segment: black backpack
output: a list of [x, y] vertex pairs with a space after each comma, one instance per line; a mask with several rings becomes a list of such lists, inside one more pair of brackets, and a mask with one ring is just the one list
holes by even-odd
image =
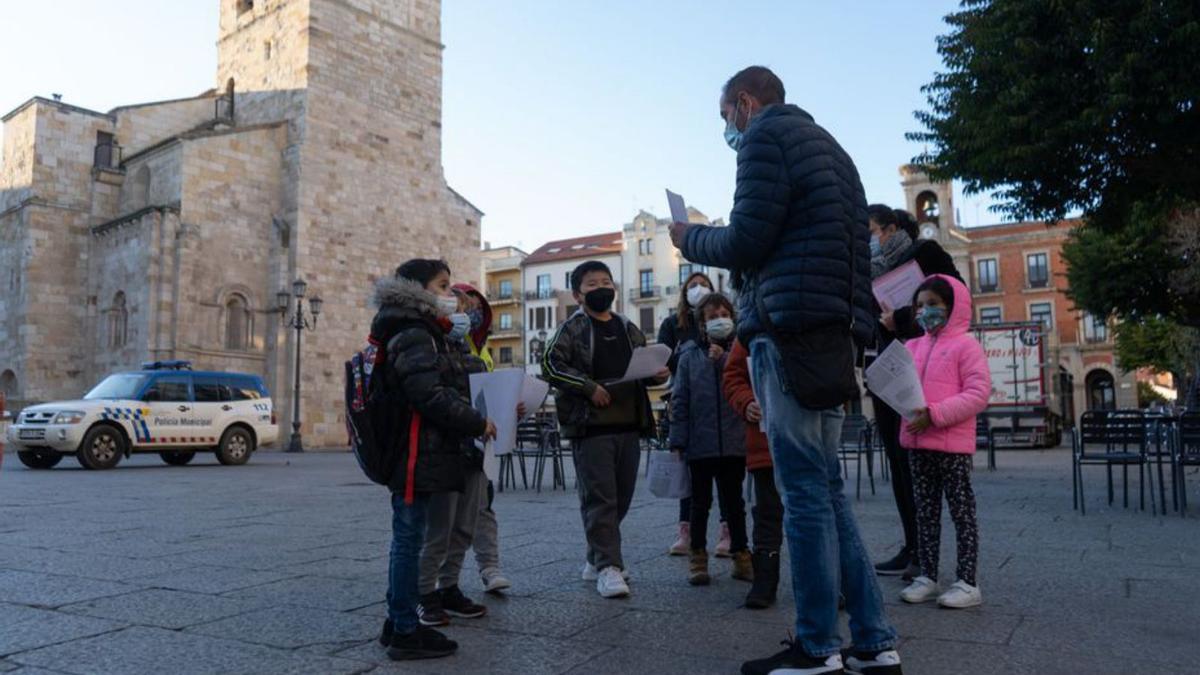
[[381, 369], [390, 362], [389, 352], [375, 338], [370, 337], [367, 346], [345, 362], [345, 389], [346, 421], [351, 447], [364, 474], [372, 481], [384, 485], [389, 484], [402, 458], [407, 438], [407, 427], [410, 408], [402, 392], [386, 385], [389, 379]]

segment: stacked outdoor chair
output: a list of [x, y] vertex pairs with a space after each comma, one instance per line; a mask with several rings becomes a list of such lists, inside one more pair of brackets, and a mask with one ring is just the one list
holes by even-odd
[[[1148, 427], [1145, 415], [1139, 411], [1087, 411], [1081, 417], [1080, 423], [1073, 433], [1073, 447], [1072, 458], [1074, 507], [1086, 515], [1086, 505], [1083, 482], [1083, 466], [1103, 466], [1107, 469], [1108, 503], [1112, 504], [1114, 500], [1113, 467], [1121, 467], [1123, 476], [1123, 505], [1128, 508], [1128, 471], [1131, 466], [1138, 467], [1140, 508], [1145, 509], [1146, 472], [1151, 467], [1148, 451]], [[1155, 508], [1153, 490], [1153, 479], [1150, 483], [1152, 509]]]
[[516, 438], [516, 447], [509, 453], [501, 457], [501, 492], [506, 484], [516, 489], [516, 468], [519, 464], [523, 488], [528, 489], [529, 478], [526, 459], [531, 457], [534, 462], [532, 477], [536, 490], [540, 492], [547, 462], [552, 465], [552, 489], [562, 486], [565, 490], [565, 474], [563, 464], [563, 454], [558, 430], [552, 419], [539, 415], [534, 415], [532, 419], [518, 424]]
[[857, 476], [856, 485], [856, 499], [861, 497], [862, 460], [865, 454], [867, 461], [867, 471], [869, 478], [871, 493], [875, 495], [874, 474], [873, 442], [872, 426], [867, 418], [860, 414], [849, 414], [844, 418], [838, 452], [842, 460], [844, 477], [848, 479], [848, 471], [849, 459], [853, 455], [856, 465]]
[[1200, 412], [1188, 412], [1181, 415], [1175, 430], [1175, 440], [1173, 450], [1172, 474], [1173, 488], [1178, 494], [1179, 509], [1181, 514], [1186, 516], [1187, 508], [1187, 496], [1186, 471], [1188, 467], [1200, 467]]

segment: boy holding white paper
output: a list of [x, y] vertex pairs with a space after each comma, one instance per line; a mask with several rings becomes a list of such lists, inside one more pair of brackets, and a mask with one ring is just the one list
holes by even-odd
[[571, 273], [572, 292], [581, 308], [560, 326], [547, 346], [542, 364], [543, 377], [556, 388], [556, 406], [562, 437], [572, 440], [587, 547], [587, 559], [582, 572], [583, 580], [596, 581], [598, 594], [607, 598], [628, 596], [627, 570], [621, 555], [620, 525], [632, 501], [640, 458], [640, 439], [654, 434], [654, 420], [646, 390], [647, 384], [662, 384], [670, 376], [665, 364], [654, 378], [609, 385], [601, 385], [624, 377], [634, 350], [647, 343], [640, 329], [624, 317], [612, 311], [616, 290], [609, 267], [598, 261], [586, 261]]

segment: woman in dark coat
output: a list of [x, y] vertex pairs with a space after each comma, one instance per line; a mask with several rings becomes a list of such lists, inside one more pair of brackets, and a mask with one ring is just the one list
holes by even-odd
[[[874, 203], [868, 207], [871, 236], [871, 270], [873, 280], [915, 259], [924, 276], [942, 273], [963, 281], [950, 255], [934, 240], [918, 239], [916, 220], [909, 212]], [[878, 574], [888, 576], [902, 576], [907, 580], [919, 573], [916, 562], [917, 538], [915, 505], [911, 470], [907, 458], [899, 444], [900, 416], [872, 393], [876, 425], [883, 441], [891, 472], [893, 492], [904, 532], [905, 546], [894, 556], [875, 565]], [[890, 311], [879, 309], [880, 330], [878, 348], [882, 352], [894, 339], [908, 340], [924, 334], [916, 322], [910, 305]]]
[[[706, 296], [714, 291], [714, 286], [710, 278], [703, 272], [692, 272], [681, 286], [676, 312], [664, 319], [658, 332], [657, 341], [673, 349], [667, 365], [674, 376], [679, 356], [685, 345], [700, 338], [700, 331], [694, 310]], [[680, 500], [678, 536], [669, 549], [669, 554], [681, 556], [689, 555], [691, 546], [690, 533], [691, 497]], [[720, 557], [728, 557], [731, 541], [725, 515], [722, 511], [720, 532], [716, 553]]]

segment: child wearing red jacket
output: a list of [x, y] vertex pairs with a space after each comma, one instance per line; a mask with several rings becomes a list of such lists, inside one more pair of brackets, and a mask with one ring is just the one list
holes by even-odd
[[[927, 407], [917, 411], [900, 433], [900, 446], [910, 451], [917, 515], [918, 559], [922, 574], [900, 593], [904, 602], [919, 603], [936, 599], [942, 607], [962, 608], [980, 605], [983, 601], [977, 582], [978, 535], [975, 500], [970, 479], [975, 448], [975, 417], [987, 407], [991, 389], [990, 373], [982, 346], [967, 332], [972, 314], [970, 292], [960, 280], [941, 274], [929, 276], [916, 292], [914, 307], [917, 320], [926, 334], [905, 344], [912, 355], [921, 383]], [[944, 493], [957, 534], [957, 581], [941, 595], [937, 584], [940, 541], [941, 501]]]
[[722, 377], [723, 394], [731, 406], [746, 422], [746, 465], [753, 478], [755, 494], [755, 504], [752, 510], [753, 526], [753, 550], [752, 561], [754, 576], [753, 585], [745, 600], [745, 607], [752, 609], [764, 609], [775, 603], [781, 565], [779, 555], [783, 538], [782, 528], [783, 506], [775, 484], [772, 462], [765, 433], [760, 430], [762, 411], [754, 396], [748, 369], [748, 351], [740, 341], [734, 340]]

